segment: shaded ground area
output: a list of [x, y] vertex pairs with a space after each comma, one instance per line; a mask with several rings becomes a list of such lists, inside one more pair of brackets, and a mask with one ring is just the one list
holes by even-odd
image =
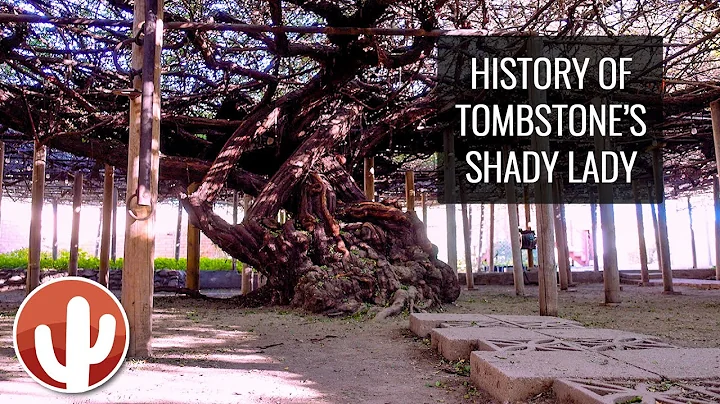
[[[95, 391], [80, 397], [59, 396], [42, 388], [25, 375], [14, 356], [11, 338], [13, 316], [23, 292], [0, 292], [0, 397], [18, 403], [39, 402], [215, 403], [493, 403], [486, 395], [469, 386], [467, 363], [447, 363], [431, 350], [428, 342], [411, 336], [406, 315], [380, 322], [367, 320], [361, 316], [340, 319], [316, 316], [282, 308], [243, 310], [228, 305], [170, 296], [156, 297], [154, 358], [149, 360], [128, 360], [121, 371], [111, 382]], [[662, 296], [660, 287], [624, 286], [623, 303], [620, 307], [601, 306], [603, 285], [580, 285], [576, 290], [560, 293], [561, 317], [579, 321], [589, 327], [622, 329], [656, 335], [673, 344], [690, 347], [720, 347], [715, 334], [720, 325], [720, 291], [679, 288], [683, 296]], [[451, 313], [537, 314], [537, 287], [528, 287], [529, 297], [514, 298], [512, 287], [484, 286], [473, 292], [464, 292], [456, 305], [447, 307]], [[534, 398], [534, 403], [553, 403], [553, 396]]]

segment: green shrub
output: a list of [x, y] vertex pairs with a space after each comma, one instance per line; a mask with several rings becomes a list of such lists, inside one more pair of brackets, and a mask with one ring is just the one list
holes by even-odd
[[[0, 269], [9, 269], [26, 268], [28, 263], [28, 249], [26, 248], [0, 254]], [[57, 260], [53, 260], [51, 254], [47, 252], [42, 252], [40, 263], [42, 269], [49, 270], [67, 271], [69, 260], [69, 252], [65, 250], [59, 252]], [[214, 258], [200, 257], [200, 269], [212, 271], [232, 270], [232, 260], [224, 258]], [[182, 258], [176, 261], [174, 258], [165, 258], [161, 257], [155, 259], [154, 266], [156, 270], [162, 269], [175, 270], [185, 270], [187, 265], [186, 259]], [[78, 267], [82, 269], [91, 269], [95, 270], [99, 269], [99, 258], [89, 255], [85, 250], [80, 250], [78, 254]], [[110, 262], [110, 269], [122, 269], [123, 265], [123, 258], [119, 258]]]

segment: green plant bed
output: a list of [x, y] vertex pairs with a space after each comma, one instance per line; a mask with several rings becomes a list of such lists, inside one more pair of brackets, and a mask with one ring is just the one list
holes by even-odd
[[[26, 268], [28, 263], [28, 248], [0, 254], [0, 269], [9, 269]], [[54, 270], [65, 271], [68, 269], [69, 257], [69, 251], [60, 251], [56, 260], [53, 260], [51, 254], [46, 252], [41, 253], [40, 265], [43, 270]], [[232, 260], [225, 258], [212, 258], [202, 257], [200, 260], [200, 269], [207, 271], [221, 271], [232, 270]], [[154, 264], [156, 270], [162, 269], [173, 270], [186, 270], [187, 266], [187, 262], [185, 258], [180, 259], [176, 261], [174, 258], [156, 258]], [[80, 250], [78, 254], [78, 267], [84, 269], [91, 269], [95, 270], [99, 269], [99, 258], [89, 255], [86, 251]], [[123, 259], [119, 258], [110, 263], [110, 268], [120, 270], [123, 266]]]

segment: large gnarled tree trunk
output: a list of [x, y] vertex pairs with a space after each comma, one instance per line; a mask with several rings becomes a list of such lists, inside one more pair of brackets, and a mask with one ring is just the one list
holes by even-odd
[[[233, 167], [239, 153], [232, 157], [222, 152], [199, 191], [182, 199], [191, 221], [222, 249], [266, 275], [268, 281], [262, 294], [273, 304], [291, 304], [311, 311], [328, 313], [355, 312], [368, 304], [388, 307], [380, 316], [397, 313], [409, 304], [418, 309], [429, 308], [454, 301], [460, 292], [456, 275], [451, 267], [437, 259], [437, 249], [428, 240], [422, 223], [413, 212], [405, 213], [393, 205], [367, 201], [364, 195], [341, 163], [343, 159], [332, 154], [336, 146], [345, 139], [360, 118], [360, 108], [347, 106], [308, 136], [268, 182], [258, 196], [241, 224], [233, 225], [213, 213], [211, 203], [220, 188], [215, 182]], [[281, 208], [289, 212], [289, 219], [281, 225], [274, 219]], [[255, 132], [266, 130], [259, 124]], [[243, 134], [249, 139], [255, 135]]]

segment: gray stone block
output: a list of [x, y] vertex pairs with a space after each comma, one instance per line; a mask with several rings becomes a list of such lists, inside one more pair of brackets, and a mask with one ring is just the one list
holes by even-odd
[[607, 356], [671, 380], [680, 380], [710, 378], [720, 378], [720, 348], [679, 348], [673, 349], [652, 348], [652, 349], [616, 351], [607, 351], [602, 353]]

